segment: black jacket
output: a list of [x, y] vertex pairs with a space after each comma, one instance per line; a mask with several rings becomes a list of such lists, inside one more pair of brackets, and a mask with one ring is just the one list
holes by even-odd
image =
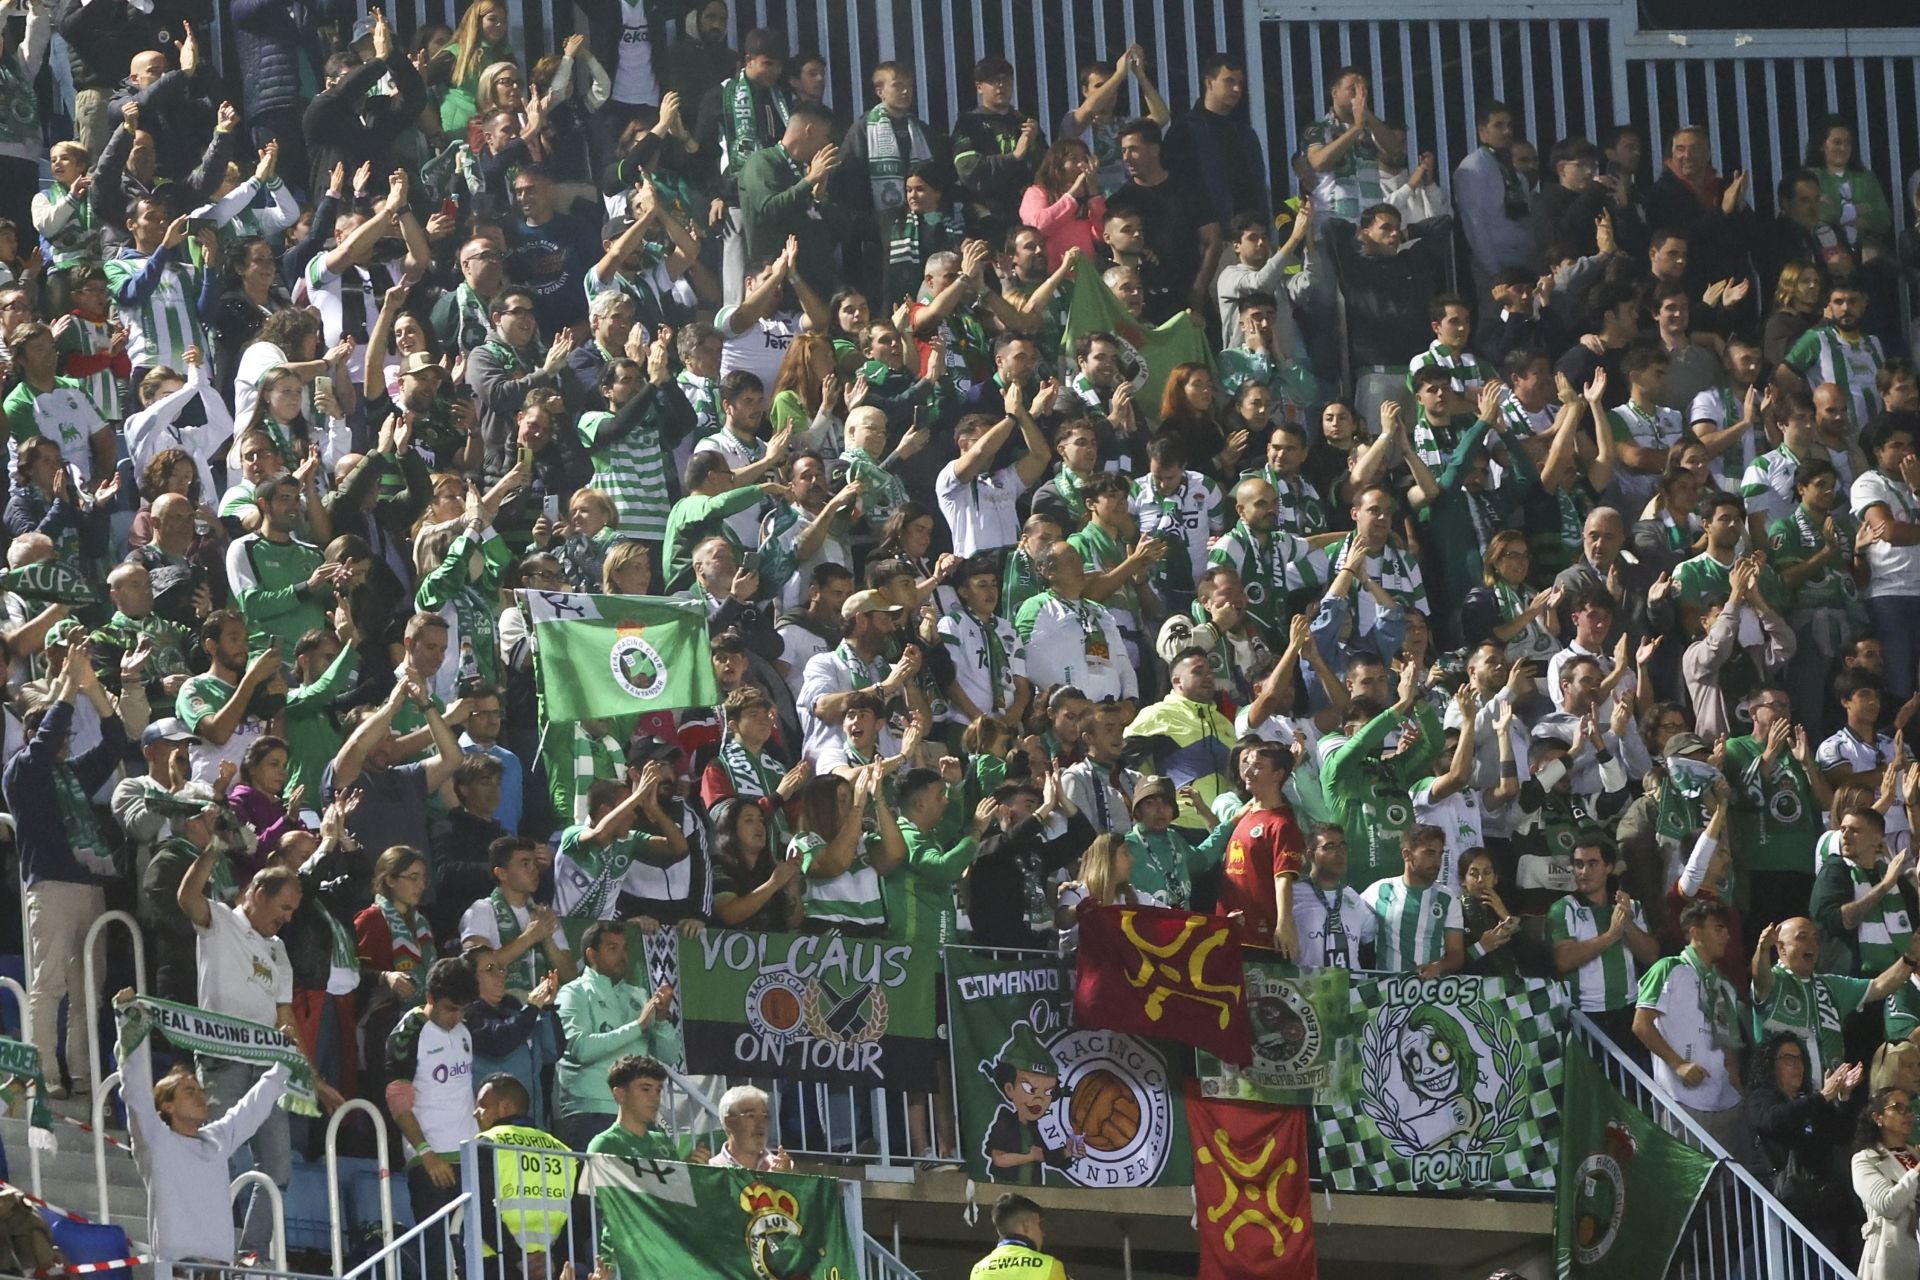
[[[426, 100], [426, 87], [412, 61], [399, 49], [384, 61], [371, 60], [354, 69], [336, 85], [319, 93], [307, 106], [302, 122], [311, 161], [310, 191], [326, 190], [333, 164], [342, 163], [350, 174], [363, 162], [371, 162], [377, 174], [390, 171], [390, 150], [395, 139], [416, 121]], [[385, 77], [391, 77], [395, 94], [375, 96], [371, 91]]]
[[1077, 865], [1080, 856], [1097, 834], [1084, 814], [1076, 813], [1061, 836], [1045, 840], [1041, 823], [1031, 818], [1008, 830], [996, 827], [983, 837], [968, 877], [970, 922], [976, 941], [983, 946], [1042, 949], [1051, 943], [1030, 927], [1026, 914], [1030, 891], [1038, 891], [1050, 899], [1053, 874]]
[[1355, 225], [1338, 220], [1328, 222], [1322, 241], [1332, 259], [1342, 320], [1343, 379], [1350, 387], [1358, 371], [1377, 366], [1405, 367], [1409, 353], [1423, 351], [1432, 339], [1427, 313], [1429, 299], [1446, 288], [1445, 271], [1451, 244], [1451, 220], [1444, 217], [1406, 228], [1406, 239], [1400, 251], [1388, 257], [1372, 257], [1359, 249]]
[[87, 4], [73, 3], [59, 21], [58, 30], [69, 46], [75, 90], [117, 90], [127, 78], [132, 57], [144, 51], [171, 48], [175, 37], [158, 11], [143, 14], [124, 0], [94, 0]]

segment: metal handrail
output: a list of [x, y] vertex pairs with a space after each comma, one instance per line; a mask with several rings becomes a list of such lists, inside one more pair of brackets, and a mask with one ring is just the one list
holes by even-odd
[[918, 1280], [918, 1276], [896, 1254], [885, 1247], [870, 1233], [863, 1233], [862, 1244], [862, 1253], [864, 1280]]
[[[328, 1190], [333, 1274], [338, 1277], [344, 1269], [343, 1215], [340, 1189], [337, 1146], [339, 1129], [345, 1117], [352, 1112], [364, 1112], [371, 1119], [375, 1130], [382, 1218], [382, 1253], [393, 1244], [395, 1220], [392, 1201], [390, 1156], [385, 1117], [368, 1100], [355, 1098], [344, 1102], [329, 1120], [325, 1140], [325, 1150]], [[390, 1268], [389, 1277], [397, 1277], [397, 1268]]]
[[[1853, 1271], [1831, 1253], [1788, 1209], [1585, 1015], [1576, 1009], [1572, 1014], [1572, 1031], [1594, 1050], [1607, 1077], [1635, 1105], [1683, 1141], [1721, 1162], [1695, 1207], [1689, 1228], [1668, 1274], [1705, 1278], [1758, 1273], [1775, 1280], [1853, 1280]], [[1690, 1268], [1680, 1255], [1691, 1245]]]
[[83, 997], [87, 1022], [89, 1057], [89, 1082], [97, 1095], [102, 1082], [100, 1038], [98, 1034], [99, 993], [93, 958], [96, 938], [110, 923], [122, 923], [132, 937], [135, 970], [134, 989], [139, 994], [146, 993], [146, 970], [144, 940], [141, 928], [135, 917], [125, 911], [109, 910], [97, 917], [89, 927], [82, 948], [83, 977], [86, 989]]
[[284, 1199], [280, 1188], [266, 1172], [255, 1168], [241, 1174], [231, 1182], [229, 1192], [230, 1209], [235, 1198], [247, 1184], [252, 1183], [264, 1188], [271, 1208], [272, 1218], [271, 1258], [274, 1270], [283, 1272], [287, 1269]]
[[374, 1267], [384, 1263], [389, 1277], [397, 1276], [400, 1252], [417, 1238], [423, 1239], [439, 1224], [441, 1239], [451, 1246], [453, 1216], [466, 1209], [473, 1196], [471, 1192], [463, 1191], [447, 1204], [442, 1206], [401, 1236], [383, 1247], [381, 1251], [342, 1276], [336, 1263], [335, 1275], [341, 1275], [341, 1280], [355, 1280], [359, 1277], [371, 1274]]
[[92, 1096], [91, 1134], [99, 1215], [102, 1222], [108, 1221], [110, 1208], [106, 1167], [105, 1112], [108, 1095], [113, 1090], [123, 1088], [124, 1082], [121, 1073], [117, 1070], [98, 1083]]

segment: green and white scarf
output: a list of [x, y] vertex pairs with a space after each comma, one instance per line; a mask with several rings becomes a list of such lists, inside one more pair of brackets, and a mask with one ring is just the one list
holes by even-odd
[[841, 456], [847, 467], [849, 481], [858, 480], [862, 485], [860, 503], [870, 529], [878, 532], [894, 509], [907, 501], [905, 486], [899, 478], [885, 468], [862, 448], [849, 446]]
[[868, 175], [875, 211], [884, 211], [902, 207], [905, 201], [904, 180], [911, 165], [932, 159], [932, 151], [921, 123], [909, 114], [905, 121], [908, 138], [908, 152], [902, 156], [896, 123], [884, 106], [876, 106], [865, 118]]
[[87, 792], [69, 763], [61, 761], [53, 765], [56, 800], [64, 833], [74, 857], [83, 869], [100, 876], [112, 876], [116, 870], [109, 846], [102, 836]]
[[633, 863], [645, 833], [634, 833], [618, 839], [597, 852], [590, 852], [591, 846], [583, 842], [570, 849], [569, 854], [586, 874], [588, 881], [568, 918], [577, 920], [596, 921], [606, 917], [618, 887]]
[[32, 1086], [29, 1140], [30, 1146], [37, 1151], [51, 1153], [58, 1149], [51, 1114], [45, 1102], [46, 1087], [39, 1062], [38, 1053], [33, 1045], [0, 1036], [0, 1076], [7, 1076]]
[[148, 996], [138, 996], [121, 1009], [120, 1052], [122, 1057], [158, 1029], [176, 1050], [267, 1068], [275, 1064], [285, 1065], [292, 1077], [278, 1105], [293, 1113], [319, 1117], [312, 1066], [297, 1043], [278, 1028], [200, 1008]]
[[[508, 991], [523, 999], [539, 983], [539, 948], [529, 948], [506, 969], [506, 984]], [[519, 939], [522, 930], [514, 908], [506, 899], [502, 889], [497, 888], [487, 897], [494, 915], [499, 941], [499, 948], [504, 949]]]
[[723, 737], [718, 756], [738, 797], [748, 801], [769, 800], [770, 847], [783, 848], [791, 834], [778, 793], [778, 785], [785, 772], [766, 752], [751, 753], [735, 734], [727, 732]]
[[430, 968], [437, 955], [435, 943], [424, 916], [416, 910], [412, 922], [408, 921], [399, 906], [385, 895], [376, 895], [375, 900], [390, 931], [395, 952], [406, 951], [418, 957], [418, 970], [424, 980], [425, 971]]
[[1742, 1046], [1738, 1017], [1738, 1002], [1715, 968], [1704, 960], [1693, 946], [1689, 945], [1682, 952], [1683, 961], [1693, 970], [1700, 990], [1703, 1008], [1715, 1048], [1724, 1051], [1738, 1051]]
[[44, 604], [57, 603], [75, 607], [83, 607], [97, 603], [98, 596], [85, 577], [70, 566], [59, 561], [43, 561], [0, 572], [0, 589], [17, 594], [27, 601]]
[[[755, 101], [755, 85], [742, 73], [723, 83], [722, 90], [727, 109], [723, 121], [721, 172], [727, 175], [738, 174], [749, 156], [764, 146], [758, 135], [758, 114]], [[783, 89], [767, 90], [783, 131], [790, 117], [791, 105]]]

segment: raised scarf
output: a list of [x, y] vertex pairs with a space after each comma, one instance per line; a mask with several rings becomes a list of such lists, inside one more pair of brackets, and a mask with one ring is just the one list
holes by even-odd
[[[723, 83], [727, 108], [724, 124], [728, 134], [723, 140], [722, 173], [738, 174], [747, 157], [765, 146], [759, 136], [754, 84], [742, 73]], [[783, 131], [789, 119], [791, 108], [782, 90], [769, 90], [773, 107]]]
[[121, 1009], [120, 1052], [122, 1057], [157, 1029], [176, 1050], [257, 1066], [285, 1065], [291, 1078], [278, 1104], [288, 1111], [307, 1116], [320, 1116], [311, 1064], [297, 1043], [276, 1027], [145, 995], [136, 997]]
[[791, 834], [777, 789], [784, 772], [766, 752], [752, 753], [732, 731], [723, 736], [718, 755], [737, 796], [750, 801], [766, 800], [770, 803], [763, 808], [769, 813], [770, 847], [782, 848]]

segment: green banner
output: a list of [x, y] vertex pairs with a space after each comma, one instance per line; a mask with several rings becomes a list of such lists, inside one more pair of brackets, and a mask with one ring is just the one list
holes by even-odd
[[1570, 1021], [1564, 983], [1459, 976], [1428, 980], [1408, 976], [1356, 982], [1350, 987], [1350, 1009], [1355, 1026], [1351, 1061], [1343, 1055], [1332, 1104], [1316, 1105], [1321, 1174], [1333, 1190], [1350, 1192], [1460, 1190], [1553, 1190], [1561, 1119], [1556, 1102], [1561, 1080], [1561, 1051]]
[[1350, 1043], [1349, 975], [1345, 969], [1331, 966], [1303, 973], [1295, 965], [1248, 951], [1244, 966], [1248, 1008], [1253, 1038], [1253, 1063], [1241, 1068], [1198, 1051], [1196, 1073], [1204, 1097], [1308, 1106], [1317, 1101], [1332, 1102], [1339, 1052]]
[[1555, 1207], [1555, 1238], [1558, 1275], [1586, 1280], [1630, 1280], [1664, 1275], [1694, 1208], [1718, 1162], [1664, 1132], [1654, 1120], [1629, 1103], [1607, 1079], [1582, 1043], [1567, 1050], [1564, 1119]]
[[1177, 1099], [1175, 1074], [1165, 1048], [1159, 1042], [1109, 1031], [1079, 1028], [1072, 1023], [1073, 969], [1052, 954], [947, 948], [945, 962], [962, 1154], [970, 1177], [984, 1183], [1112, 1188], [1191, 1184], [1191, 1153], [1184, 1108]]
[[543, 720], [561, 723], [715, 704], [719, 697], [708, 649], [706, 606], [697, 600], [595, 595], [587, 593], [527, 591], [523, 593], [534, 634], [537, 683]]
[[1121, 376], [1134, 384], [1136, 403], [1158, 407], [1168, 375], [1181, 363], [1198, 363], [1212, 368], [1212, 358], [1205, 331], [1186, 310], [1152, 328], [1132, 317], [1104, 281], [1100, 267], [1089, 257], [1082, 257], [1075, 270], [1062, 347], [1070, 352], [1079, 336], [1093, 332], [1109, 332], [1121, 343]]
[[656, 1280], [661, 1277], [699, 1277], [703, 1280], [771, 1280], [790, 1277], [811, 1280], [861, 1280], [860, 1242], [849, 1214], [846, 1185], [836, 1179], [793, 1174], [761, 1173], [729, 1167], [689, 1165], [607, 1155], [589, 1155], [580, 1190], [593, 1194], [601, 1224], [600, 1252], [615, 1267], [618, 1280]]
[[708, 929], [679, 943], [680, 997], [687, 1064], [695, 1072], [773, 1076], [833, 1084], [930, 1091], [940, 1053], [934, 1012], [938, 949], [885, 940]]

